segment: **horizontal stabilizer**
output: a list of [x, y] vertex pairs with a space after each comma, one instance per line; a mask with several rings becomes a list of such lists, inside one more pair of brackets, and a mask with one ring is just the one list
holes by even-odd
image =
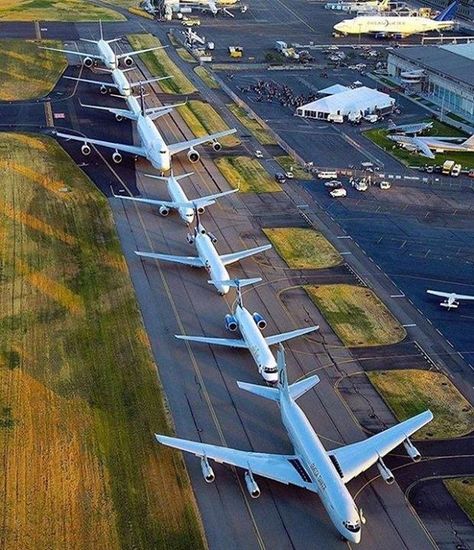
[[289, 393], [293, 400], [297, 399], [301, 396], [306, 393], [320, 382], [319, 376], [313, 374], [313, 376], [306, 378], [294, 383], [289, 386]]
[[284, 333], [274, 335], [264, 338], [269, 346], [281, 343], [288, 340], [296, 338], [315, 331], [319, 330], [319, 326], [312, 326]]
[[187, 173], [176, 176], [173, 175], [169, 176], [159, 176], [152, 174], [143, 174], [147, 177], [167, 182], [170, 178], [174, 178], [177, 181], [181, 180], [194, 174], [194, 172], [189, 172], [191, 173]]
[[237, 384], [239, 388], [261, 397], [267, 399], [274, 401], [279, 401], [280, 393], [278, 389], [264, 386], [247, 383], [238, 381]]
[[238, 279], [232, 279], [228, 280], [216, 281], [209, 280], [208, 282], [209, 284], [220, 285], [228, 286], [236, 288], [242, 287], [254, 284], [262, 281], [262, 278], [258, 278]]
[[233, 253], [222, 255], [221, 258], [222, 263], [226, 266], [241, 260], [250, 256], [255, 255], [268, 250], [272, 248], [272, 244], [268, 244], [262, 246]]

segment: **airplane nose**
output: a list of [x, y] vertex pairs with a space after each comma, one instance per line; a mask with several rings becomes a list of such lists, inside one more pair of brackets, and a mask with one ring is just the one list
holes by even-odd
[[226, 295], [229, 291], [230, 287], [226, 285], [219, 285], [218, 287], [218, 291], [221, 296]]

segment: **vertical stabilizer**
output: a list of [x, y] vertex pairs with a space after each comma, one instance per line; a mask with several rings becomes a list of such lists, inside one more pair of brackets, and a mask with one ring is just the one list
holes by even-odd
[[456, 0], [453, 2], [434, 19], [436, 21], [450, 21], [454, 20], [455, 17], [457, 12], [458, 6], [458, 0]]

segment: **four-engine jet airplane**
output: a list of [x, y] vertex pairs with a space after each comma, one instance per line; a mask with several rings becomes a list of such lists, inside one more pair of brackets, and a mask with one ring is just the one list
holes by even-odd
[[97, 54], [93, 54], [72, 50], [68, 50], [49, 47], [38, 47], [42, 49], [62, 52], [72, 55], [76, 55], [83, 58], [83, 65], [90, 67], [94, 64], [94, 60], [102, 62], [107, 68], [112, 70], [118, 68], [120, 62], [122, 59], [125, 66], [130, 67], [133, 63], [132, 57], [139, 54], [163, 48], [167, 46], [159, 46], [131, 52], [119, 54], [115, 53], [110, 45], [115, 42], [122, 40], [122, 38], [117, 38], [110, 40], [104, 40], [103, 36], [102, 23], [99, 21], [100, 31], [100, 40], [97, 41], [88, 39], [79, 39], [84, 42], [95, 44], [97, 48]]
[[261, 330], [265, 329], [267, 324], [262, 315], [256, 312], [252, 314], [243, 306], [241, 287], [260, 282], [262, 278], [236, 279], [228, 281], [208, 281], [213, 284], [223, 284], [237, 288], [238, 301], [232, 315], [228, 314], [225, 317], [225, 328], [233, 332], [239, 329], [242, 339], [218, 338], [212, 338], [196, 336], [176, 335], [176, 338], [190, 341], [230, 347], [248, 349], [257, 365], [259, 373], [268, 384], [275, 384], [278, 380], [278, 374], [277, 363], [271, 351], [269, 346], [283, 342], [318, 330], [320, 326], [314, 326], [266, 337], [262, 335]]
[[256, 498], [260, 495], [260, 490], [254, 478], [255, 474], [286, 484], [290, 484], [305, 488], [318, 494], [333, 524], [344, 538], [353, 543], [359, 543], [361, 539], [361, 522], [366, 522], [346, 487], [348, 482], [375, 464], [386, 483], [394, 482], [394, 477], [383, 461], [383, 457], [399, 445], [403, 445], [410, 458], [415, 461], [421, 460], [420, 454], [408, 438], [434, 418], [430, 410], [426, 411], [367, 439], [332, 450], [327, 452], [304, 414], [295, 400], [319, 383], [319, 377], [315, 375], [288, 386], [283, 346], [279, 346], [278, 358], [279, 381], [276, 388], [238, 382], [239, 388], [275, 402], [280, 406], [281, 419], [295, 450], [294, 455], [279, 455], [238, 450], [156, 434], [157, 441], [162, 444], [191, 453], [200, 458], [203, 475], [208, 483], [214, 481], [215, 476], [208, 459], [244, 469], [246, 486], [251, 497]]
[[344, 20], [334, 26], [334, 30], [342, 35], [355, 34], [371, 34], [378, 38], [384, 38], [388, 37], [401, 38], [415, 34], [431, 31], [435, 31], [450, 30], [454, 28], [455, 24], [454, 18], [458, 7], [458, 0], [456, 0], [434, 19], [420, 16], [395, 16], [364, 15], [349, 19]]
[[474, 296], [470, 295], [466, 295], [433, 290], [426, 290], [428, 294], [444, 298], [446, 299], [444, 301], [440, 302], [440, 306], [447, 308], [448, 310], [455, 309], [459, 308], [459, 302], [463, 300], [468, 301], [474, 301]]
[[162, 172], [168, 172], [171, 168], [171, 156], [186, 150], [189, 162], [195, 163], [199, 161], [200, 155], [194, 148], [199, 145], [211, 142], [215, 151], [219, 151], [223, 147], [217, 140], [222, 137], [235, 133], [235, 129], [228, 130], [182, 142], [167, 145], [155, 124], [153, 120], [170, 112], [174, 106], [153, 109], [151, 111], [144, 108], [143, 93], [140, 112], [96, 106], [87, 106], [100, 110], [104, 110], [115, 114], [116, 118], [126, 118], [136, 121], [138, 134], [140, 142], [139, 146], [130, 145], [105, 141], [56, 132], [55, 135], [66, 139], [78, 141], [83, 143], [81, 150], [84, 155], [89, 155], [91, 151], [90, 144], [101, 146], [115, 150], [111, 159], [116, 163], [120, 163], [122, 159], [121, 151], [134, 155], [144, 157], [151, 163], [153, 167]]
[[228, 254], [219, 255], [214, 246], [217, 241], [215, 236], [207, 232], [199, 220], [199, 215], [196, 211], [197, 224], [194, 230], [194, 235], [188, 234], [188, 242], [195, 245], [198, 253], [197, 257], [178, 256], [156, 253], [152, 253], [136, 251], [137, 255], [145, 258], [154, 259], [196, 267], [204, 267], [208, 271], [212, 281], [220, 295], [224, 295], [228, 293], [230, 287], [228, 282], [230, 278], [226, 268], [226, 266], [241, 260], [250, 256], [258, 254], [272, 248], [271, 244]]
[[387, 130], [391, 133], [415, 136], [429, 130], [433, 128], [433, 122], [425, 122], [408, 124], [396, 125], [390, 119]]
[[395, 142], [401, 147], [411, 151], [417, 152], [423, 156], [431, 159], [435, 159], [435, 153], [452, 152], [470, 152], [474, 153], [474, 135], [464, 140], [458, 137], [445, 137], [437, 136], [429, 137], [415, 136], [413, 137], [401, 135], [389, 135], [389, 139]]
[[162, 177], [148, 174], [144, 174], [148, 177], [160, 180], [166, 182], [168, 192], [172, 201], [166, 201], [155, 199], [114, 195], [115, 197], [127, 200], [159, 207], [159, 213], [163, 216], [168, 216], [171, 209], [177, 210], [182, 220], [188, 225], [194, 221], [194, 210], [196, 209], [200, 214], [204, 213], [205, 208], [215, 203], [217, 199], [230, 194], [236, 193], [240, 189], [235, 189], [190, 200], [186, 195], [178, 182], [182, 179], [191, 176], [193, 172], [176, 176], [171, 172], [170, 177]]

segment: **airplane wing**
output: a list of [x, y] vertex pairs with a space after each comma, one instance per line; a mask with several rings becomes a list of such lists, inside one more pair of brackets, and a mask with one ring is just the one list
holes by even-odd
[[448, 298], [452, 296], [457, 300], [474, 300], [474, 296], [472, 295], [466, 295], [454, 293], [449, 293], [440, 291], [430, 290], [425, 291], [430, 295], [434, 295], [440, 297]]
[[270, 249], [272, 246], [271, 244], [267, 244], [262, 246], [233, 253], [227, 254], [220, 256], [221, 259], [224, 265], [225, 266], [229, 265], [247, 257], [257, 254]]
[[54, 51], [81, 56], [82, 57], [87, 57], [95, 59], [101, 59], [103, 58], [99, 55], [86, 53], [72, 50], [67, 50], [50, 47], [38, 46], [39, 49], [49, 50]]
[[415, 416], [365, 440], [327, 452], [336, 459], [340, 467], [342, 474], [343, 483], [346, 483], [366, 470], [403, 442], [406, 439], [433, 419], [432, 412], [428, 410]]
[[160, 49], [166, 48], [168, 46], [159, 46], [155, 47], [144, 49], [116, 55], [117, 59], [123, 59], [121, 58], [131, 57], [140, 54]]
[[80, 102], [81, 106], [91, 109], [98, 110], [106, 111], [112, 114], [121, 116], [128, 119], [135, 120], [137, 119], [137, 115], [133, 112], [127, 109], [121, 109], [109, 107], [95, 105], [83, 104]]
[[143, 156], [147, 156], [144, 148], [135, 146], [92, 139], [85, 137], [74, 136], [57, 132], [54, 135], [70, 140], [80, 141], [81, 142], [105, 147], [122, 151], [136, 155]]
[[285, 341], [299, 337], [305, 334], [313, 332], [319, 329], [319, 326], [312, 326], [305, 328], [296, 330], [284, 333], [282, 333], [267, 337], [265, 337], [265, 340], [268, 345], [278, 344]]
[[422, 155], [428, 158], [433, 159], [435, 158], [435, 155], [424, 141], [418, 138], [415, 137], [411, 139], [418, 149], [421, 155]]
[[150, 253], [135, 251], [138, 256], [151, 259], [155, 259], [159, 260], [164, 261], [197, 267], [204, 267], [202, 260], [198, 257], [193, 257], [179, 256], [169, 255], [157, 253]]
[[205, 457], [220, 463], [232, 465], [246, 470], [250, 469], [252, 473], [286, 484], [291, 484], [317, 492], [317, 487], [303, 468], [296, 455], [283, 455], [249, 452], [171, 437], [155, 434], [157, 439], [161, 444], [188, 452], [198, 457]]
[[195, 336], [176, 335], [174, 336], [178, 339], [197, 342], [210, 344], [211, 345], [219, 345], [223, 346], [239, 348], [243, 348], [247, 349], [248, 347], [243, 339], [212, 338]]
[[205, 196], [194, 199], [190, 201], [197, 206], [209, 206], [215, 203], [215, 199], [221, 198], [221, 197], [235, 193], [239, 191], [239, 189], [233, 189], [231, 190], [215, 194]]
[[171, 155], [196, 147], [196, 146], [210, 142], [234, 133], [236, 132], [236, 128], [220, 132], [193, 139], [188, 141], [180, 142], [169, 145], [169, 150]]
[[181, 208], [193, 208], [193, 202], [177, 202], [146, 198], [126, 196], [119, 195], [113, 194], [114, 197], [124, 200], [128, 200], [136, 202], [158, 206], [163, 206], [174, 209]]
[[76, 81], [89, 83], [108, 87], [112, 87], [117, 88], [116, 84], [112, 82], [106, 82], [89, 79], [80, 78], [67, 76], [64, 76], [65, 79], [68, 79]]

